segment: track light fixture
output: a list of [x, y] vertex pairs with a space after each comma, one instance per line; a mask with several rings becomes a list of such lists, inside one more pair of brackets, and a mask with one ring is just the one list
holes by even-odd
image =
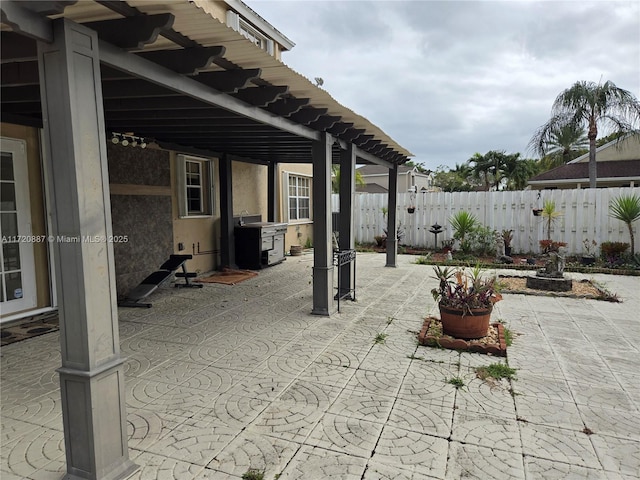
[[111, 142], [114, 144], [120, 144], [123, 146], [139, 147], [143, 149], [147, 147], [147, 142], [145, 138], [133, 135], [129, 133], [123, 134], [122, 133], [112, 132], [111, 135], [112, 135]]

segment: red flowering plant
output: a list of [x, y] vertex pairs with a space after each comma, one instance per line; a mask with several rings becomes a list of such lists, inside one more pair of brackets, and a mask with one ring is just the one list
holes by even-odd
[[435, 278], [439, 281], [439, 287], [431, 290], [434, 299], [439, 305], [462, 310], [466, 313], [470, 313], [474, 309], [485, 309], [492, 308], [493, 304], [503, 299], [498, 291], [497, 276], [486, 277], [482, 276], [482, 269], [478, 266], [469, 269], [434, 266]]

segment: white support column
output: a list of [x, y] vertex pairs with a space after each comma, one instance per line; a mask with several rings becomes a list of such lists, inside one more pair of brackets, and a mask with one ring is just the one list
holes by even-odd
[[62, 365], [59, 369], [67, 469], [66, 479], [118, 479], [127, 477], [138, 467], [129, 460], [127, 441], [123, 361], [120, 357], [113, 247], [108, 240], [112, 233], [107, 165], [106, 145], [97, 33], [67, 20], [59, 19], [54, 22], [53, 44], [37, 43], [45, 138], [49, 145], [48, 171], [53, 207], [53, 250], [57, 277]]
[[398, 242], [397, 237], [397, 221], [396, 217], [397, 203], [398, 166], [395, 163], [393, 167], [389, 169], [388, 211], [387, 214], [387, 228], [386, 251], [386, 267], [397, 267], [397, 246]]
[[313, 142], [312, 152], [313, 172], [313, 232], [314, 254], [313, 279], [313, 305], [312, 314], [329, 316], [333, 311], [333, 263], [331, 201], [331, 172], [333, 139], [331, 135], [323, 133], [320, 141]]

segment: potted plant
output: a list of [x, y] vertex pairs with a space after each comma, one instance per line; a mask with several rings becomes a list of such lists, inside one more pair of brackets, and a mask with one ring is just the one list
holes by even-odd
[[581, 261], [582, 265], [593, 265], [596, 259], [595, 256], [595, 250], [597, 246], [597, 242], [594, 240], [589, 241], [589, 239], [583, 239], [584, 252], [582, 256]]
[[533, 208], [532, 211], [533, 215], [536, 216], [540, 216], [543, 210], [544, 209], [537, 208]]
[[415, 206], [412, 205], [407, 207], [407, 211], [409, 214], [413, 214], [415, 211]]
[[483, 277], [481, 268], [477, 266], [469, 270], [462, 268], [457, 268], [434, 266], [435, 277], [439, 282], [439, 286], [431, 291], [434, 298], [438, 303], [440, 311], [443, 333], [458, 338], [469, 339], [487, 336], [493, 305], [502, 298], [496, 287], [497, 276]]
[[512, 249], [511, 247], [511, 243], [513, 239], [513, 230], [509, 229], [510, 230], [504, 230], [503, 229], [501, 235], [504, 242], [505, 250], [505, 255], [507, 256], [511, 256]]

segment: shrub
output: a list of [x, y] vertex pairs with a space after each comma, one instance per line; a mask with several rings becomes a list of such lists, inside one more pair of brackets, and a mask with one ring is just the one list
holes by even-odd
[[614, 242], [606, 241], [601, 243], [601, 254], [604, 259], [615, 258], [620, 258], [629, 247], [629, 243], [623, 242]]
[[495, 242], [496, 232], [488, 227], [484, 226], [478, 226], [469, 234], [470, 250], [477, 254], [479, 256], [485, 255], [491, 252], [495, 247]]

